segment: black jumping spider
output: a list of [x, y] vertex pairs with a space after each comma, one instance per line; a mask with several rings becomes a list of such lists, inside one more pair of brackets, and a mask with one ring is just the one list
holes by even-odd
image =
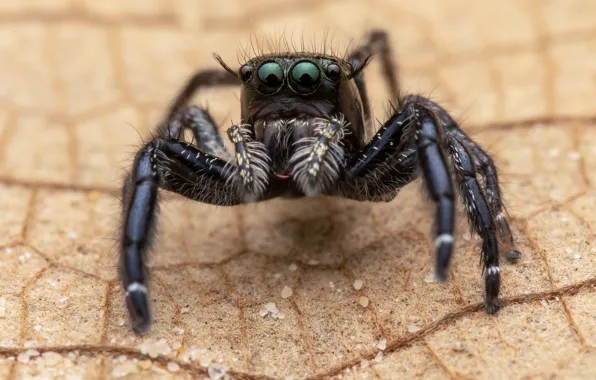
[[[200, 202], [228, 206], [280, 197], [296, 197], [324, 194], [364, 201], [391, 201], [400, 189], [421, 175], [430, 196], [436, 205], [436, 276], [444, 282], [453, 248], [456, 188], [463, 200], [472, 228], [482, 237], [482, 258], [485, 275], [485, 307], [490, 314], [498, 311], [500, 282], [499, 249], [510, 259], [520, 258], [503, 210], [496, 169], [491, 158], [463, 132], [445, 110], [427, 98], [411, 95], [400, 98], [395, 66], [392, 62], [387, 36], [383, 30], [367, 34], [366, 43], [343, 59], [331, 55], [297, 52], [263, 55], [251, 59], [235, 71], [216, 56], [224, 70], [207, 70], [196, 73], [176, 99], [165, 121], [158, 126], [154, 138], [138, 150], [130, 174], [124, 183], [120, 272], [134, 331], [140, 333], [149, 330], [151, 320], [146, 284], [147, 269], [144, 262], [153, 237], [158, 203], [158, 187]], [[226, 152], [217, 128], [207, 110], [186, 105], [196, 91], [205, 86], [241, 85], [242, 124], [232, 126], [226, 131], [236, 150], [233, 154]], [[375, 133], [362, 72], [374, 51], [379, 52], [384, 75], [395, 104], [391, 117]], [[183, 141], [185, 128], [192, 132], [196, 145]]]

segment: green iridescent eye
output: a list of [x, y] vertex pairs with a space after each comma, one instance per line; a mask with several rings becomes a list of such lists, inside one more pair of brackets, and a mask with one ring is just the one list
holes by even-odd
[[293, 84], [293, 88], [297, 91], [301, 93], [309, 93], [315, 90], [319, 84], [321, 75], [320, 71], [317, 65], [309, 61], [303, 61], [298, 63], [292, 68], [291, 72], [291, 76]]
[[274, 62], [266, 62], [260, 66], [257, 72], [258, 77], [260, 81], [263, 86], [262, 90], [265, 92], [275, 92], [283, 82], [284, 76], [283, 69], [278, 63]]

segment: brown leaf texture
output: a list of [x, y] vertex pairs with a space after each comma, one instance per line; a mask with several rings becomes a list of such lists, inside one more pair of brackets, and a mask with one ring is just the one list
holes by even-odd
[[[223, 370], [232, 378], [480, 378], [592, 378], [596, 376], [596, 48], [596, 3], [592, 0], [483, 2], [468, 0], [273, 1], [269, 0], [61, 1], [3, 1], [0, 7], [0, 231], [0, 375], [4, 378], [79, 376], [83, 378], [216, 378]], [[304, 41], [306, 49], [325, 40], [340, 54], [359, 43], [364, 31], [385, 27], [390, 33], [403, 91], [429, 96], [447, 108], [471, 135], [495, 156], [518, 245], [524, 256], [518, 264], [502, 264], [504, 308], [495, 316], [486, 315], [482, 305], [483, 284], [479, 264], [479, 239], [469, 236], [464, 215], [460, 213], [456, 250], [447, 285], [428, 281], [434, 258], [431, 236], [432, 206], [422, 198], [419, 181], [407, 187], [391, 204], [374, 204], [319, 198], [226, 208], [206, 206], [164, 193], [158, 238], [151, 259], [154, 324], [147, 337], [132, 334], [116, 272], [120, 184], [135, 151], [161, 117], [175, 94], [196, 69], [217, 67], [211, 52], [217, 52], [233, 67], [265, 37]], [[223, 129], [239, 117], [238, 88], [203, 92], [195, 101], [208, 107]], [[376, 59], [365, 69], [373, 110], [379, 120], [386, 118], [389, 97]]]

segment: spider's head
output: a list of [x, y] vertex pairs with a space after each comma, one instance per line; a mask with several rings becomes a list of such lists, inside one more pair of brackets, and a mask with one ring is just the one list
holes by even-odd
[[231, 69], [216, 56], [216, 58], [225, 69], [239, 78], [243, 83], [241, 96], [243, 120], [250, 123], [260, 120], [293, 119], [307, 119], [317, 117], [328, 117], [339, 111], [345, 112], [342, 102], [347, 99], [351, 102], [360, 100], [352, 80], [364, 67], [367, 62], [355, 68], [347, 62], [334, 56], [292, 52], [288, 53], [265, 55], [254, 58], [243, 64], [237, 72]]
[[322, 119], [328, 120], [339, 115], [350, 131], [344, 140], [345, 146], [361, 146], [364, 140], [365, 122], [363, 102], [356, 84], [353, 78], [361, 72], [367, 61], [355, 68], [346, 61], [333, 56], [304, 53], [286, 53], [259, 56], [248, 61], [235, 72], [218, 59], [224, 68], [242, 81], [241, 100], [241, 120], [253, 128], [255, 139], [265, 145], [272, 158], [274, 171], [284, 177], [288, 171], [290, 159], [293, 153], [293, 143], [305, 138], [310, 138], [315, 135], [318, 121]]

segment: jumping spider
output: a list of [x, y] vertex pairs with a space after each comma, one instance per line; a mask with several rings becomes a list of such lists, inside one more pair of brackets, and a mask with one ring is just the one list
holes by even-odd
[[[249, 60], [236, 72], [215, 55], [223, 70], [207, 70], [196, 73], [175, 100], [166, 119], [159, 125], [153, 139], [141, 147], [123, 187], [123, 204], [120, 272], [134, 331], [141, 334], [150, 328], [151, 318], [146, 285], [147, 269], [144, 262], [154, 234], [158, 201], [158, 188], [174, 192], [193, 200], [216, 205], [229, 206], [281, 197], [299, 197], [323, 194], [365, 201], [385, 202], [394, 199], [401, 188], [421, 176], [430, 197], [436, 203], [436, 277], [445, 282], [454, 242], [456, 188], [464, 202], [471, 226], [482, 239], [482, 259], [485, 276], [485, 308], [491, 314], [498, 311], [500, 282], [499, 250], [511, 261], [520, 258], [502, 206], [497, 171], [490, 156], [463, 132], [449, 114], [437, 104], [421, 96], [399, 96], [397, 76], [386, 32], [377, 30], [369, 33], [364, 44], [342, 59], [332, 55], [298, 52], [261, 55]], [[226, 130], [235, 151], [232, 155], [226, 151], [218, 130], [207, 110], [186, 104], [201, 87], [241, 85], [241, 123]], [[379, 52], [384, 76], [393, 97], [393, 114], [375, 133], [362, 71], [375, 51]], [[185, 128], [193, 134], [194, 145], [183, 138]]]

